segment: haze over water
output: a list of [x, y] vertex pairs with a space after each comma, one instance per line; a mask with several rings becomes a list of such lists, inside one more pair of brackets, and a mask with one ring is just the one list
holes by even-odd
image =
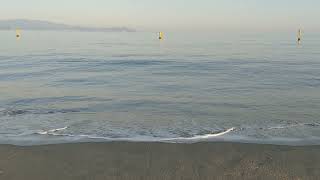
[[25, 144], [52, 143], [62, 142], [106, 140], [122, 140], [192, 142], [201, 140], [252, 141], [264, 143], [291, 144], [320, 144], [320, 51], [320, 34], [309, 34], [304, 37], [301, 46], [296, 45], [295, 32], [291, 34], [264, 33], [256, 34], [189, 34], [179, 33], [165, 34], [165, 41], [158, 41], [155, 33], [104, 33], [33, 31], [23, 32], [21, 39], [15, 40], [14, 32], [0, 31], [1, 44], [0, 49], [0, 143]]

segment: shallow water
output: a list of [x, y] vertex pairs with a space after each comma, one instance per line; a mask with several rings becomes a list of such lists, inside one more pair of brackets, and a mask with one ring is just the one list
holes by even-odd
[[0, 53], [0, 143], [19, 144], [59, 143], [63, 142], [109, 140], [189, 142], [206, 141], [253, 141], [263, 143], [286, 144], [320, 144], [320, 35], [310, 34], [303, 39], [303, 44], [299, 46], [295, 43], [294, 34], [218, 34], [202, 35], [167, 34], [164, 41], [159, 42], [154, 33], [102, 33], [29, 31], [23, 32], [21, 39], [16, 41], [14, 32], [0, 31], [1, 46]]

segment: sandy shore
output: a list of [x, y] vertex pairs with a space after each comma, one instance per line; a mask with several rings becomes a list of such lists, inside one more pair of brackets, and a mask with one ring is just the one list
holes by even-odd
[[285, 146], [262, 145], [230, 143], [209, 143], [187, 144], [143, 143], [132, 143], [118, 142], [116, 143], [90, 143], [68, 144], [25, 147], [20, 147], [8, 145], [0, 145], [0, 180], [101, 180], [124, 179], [144, 179], [148, 180], [159, 179], [185, 180], [186, 179], [320, 179], [320, 146], [291, 147]]

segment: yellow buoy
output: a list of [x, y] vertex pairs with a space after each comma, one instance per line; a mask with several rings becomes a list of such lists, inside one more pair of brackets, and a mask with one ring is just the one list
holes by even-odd
[[158, 35], [159, 40], [163, 40], [163, 32], [159, 32]]
[[300, 44], [302, 39], [302, 31], [300, 28], [298, 31], [297, 38], [298, 44]]
[[18, 40], [21, 36], [21, 30], [20, 29], [16, 29], [16, 38], [18, 38]]

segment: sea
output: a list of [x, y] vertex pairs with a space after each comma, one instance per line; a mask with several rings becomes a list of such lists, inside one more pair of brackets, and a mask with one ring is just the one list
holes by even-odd
[[288, 33], [227, 33], [191, 33], [173, 32], [164, 33], [164, 40], [158, 40], [156, 32], [82, 32], [60, 31], [21, 31], [21, 37], [17, 39], [14, 31], [0, 31], [0, 144], [31, 145], [88, 142], [112, 142], [117, 141], [183, 143], [212, 142], [234, 142], [291, 145], [313, 145], [320, 144], [320, 33], [305, 33], [300, 45], [297, 44], [295, 31]]

